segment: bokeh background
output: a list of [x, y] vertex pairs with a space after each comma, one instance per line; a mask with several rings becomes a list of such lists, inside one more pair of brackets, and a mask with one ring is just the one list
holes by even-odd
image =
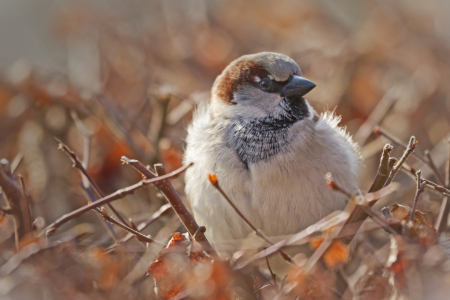
[[[418, 154], [428, 149], [442, 174], [447, 156], [445, 140], [450, 130], [450, 2], [443, 0], [369, 0], [321, 1], [213, 0], [110, 1], [0, 0], [0, 157], [19, 164], [15, 173], [22, 174], [32, 199], [33, 217], [40, 217], [48, 224], [64, 214], [86, 204], [89, 199], [82, 187], [80, 175], [63, 152], [57, 149], [56, 137], [68, 145], [82, 160], [89, 153], [89, 172], [106, 194], [136, 182], [141, 178], [133, 169], [120, 163], [121, 155], [138, 159], [147, 164], [162, 163], [169, 172], [181, 167], [186, 131], [196, 104], [208, 100], [213, 80], [229, 62], [241, 55], [263, 51], [282, 52], [297, 61], [305, 76], [318, 85], [307, 97], [318, 112], [333, 110], [342, 117], [342, 123], [360, 144], [365, 165], [360, 178], [360, 190], [367, 191], [375, 176], [382, 147], [389, 140], [372, 134], [373, 125], [377, 123], [406, 143], [413, 134], [418, 140]], [[101, 256], [96, 266], [76, 261], [98, 256], [111, 242], [101, 221], [94, 213], [89, 213], [61, 227], [61, 232], [72, 230], [76, 224], [85, 224], [91, 237], [82, 258], [62, 251], [60, 256], [50, 255], [48, 265], [24, 264], [17, 270], [0, 279], [0, 295], [14, 299], [83, 299], [99, 297], [152, 299], [153, 282], [136, 268], [136, 262], [124, 264], [120, 256]], [[166, 202], [150, 187], [114, 203], [116, 209], [137, 223], [146, 219]], [[396, 202], [411, 205], [414, 193], [415, 182], [402, 173], [396, 179], [402, 183], [402, 191], [376, 205], [380, 207]], [[144, 231], [165, 240], [180, 226], [169, 213]], [[418, 207], [435, 220], [442, 199], [436, 195], [424, 193]], [[4, 222], [0, 238], [4, 245], [0, 260], [4, 263], [14, 254], [5, 246], [13, 233], [11, 222]], [[414, 156], [407, 162], [416, 169], [422, 169], [425, 177], [433, 179], [430, 169]], [[182, 177], [172, 181], [179, 194], [184, 198]], [[393, 155], [400, 158], [403, 148], [394, 145]], [[99, 282], [95, 288], [88, 283], [93, 278]], [[143, 261], [150, 263], [155, 256], [147, 255]], [[57, 281], [59, 288], [52, 288]]]

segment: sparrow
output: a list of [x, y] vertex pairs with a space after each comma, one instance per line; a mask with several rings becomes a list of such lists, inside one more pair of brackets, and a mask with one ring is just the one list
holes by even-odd
[[300, 68], [294, 60], [283, 54], [267, 52], [241, 56], [229, 64], [214, 82], [210, 103], [198, 106], [188, 130], [184, 163], [195, 163], [187, 171], [185, 177], [185, 191], [197, 223], [206, 227], [206, 236], [213, 245], [244, 239], [252, 230], [214, 188], [208, 180], [208, 174], [216, 174], [219, 184], [236, 206], [251, 223], [267, 235], [273, 237], [294, 234], [323, 218], [334, 211], [343, 209], [348, 201], [346, 197], [329, 189], [326, 184], [325, 174], [331, 172], [333, 178], [340, 186], [349, 191], [356, 190], [360, 161], [358, 148], [344, 128], [337, 126], [341, 119], [328, 111], [319, 116], [304, 97], [310, 91], [317, 85], [303, 77]]

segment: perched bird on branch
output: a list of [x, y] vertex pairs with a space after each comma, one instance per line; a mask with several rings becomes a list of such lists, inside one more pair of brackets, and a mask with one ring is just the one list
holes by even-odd
[[248, 220], [268, 236], [278, 236], [296, 233], [336, 210], [344, 209], [348, 198], [329, 189], [324, 178], [326, 173], [331, 172], [335, 181], [349, 191], [356, 190], [360, 161], [357, 147], [343, 128], [337, 126], [341, 119], [329, 112], [318, 116], [304, 96], [317, 85], [303, 77], [300, 69], [294, 60], [283, 54], [264, 52], [256, 54], [243, 56], [230, 63], [213, 84], [211, 103], [199, 106], [188, 131], [185, 163], [195, 163], [186, 173], [186, 192], [198, 224], [207, 227], [206, 236], [214, 245], [244, 238], [251, 232], [250, 228], [208, 181], [208, 173], [216, 174], [222, 188]]

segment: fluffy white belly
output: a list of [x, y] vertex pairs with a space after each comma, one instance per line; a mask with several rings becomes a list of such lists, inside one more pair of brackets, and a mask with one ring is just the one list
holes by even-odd
[[[223, 145], [219, 136], [208, 136], [206, 130], [200, 132], [193, 132], [195, 127], [190, 129], [185, 160], [195, 164], [186, 172], [186, 191], [195, 217], [198, 223], [206, 227], [206, 236], [213, 243], [228, 242], [245, 238], [251, 231], [248, 226], [212, 186], [208, 179], [208, 173], [216, 174], [220, 185], [238, 208], [253, 224], [269, 236], [293, 234], [316, 222], [333, 211], [344, 208], [347, 199], [341, 195], [332, 191], [327, 187], [324, 177], [327, 172], [331, 172], [338, 183], [350, 190], [356, 189], [356, 176], [359, 164], [357, 154], [349, 140], [329, 124], [329, 120], [322, 119], [312, 128], [298, 128], [298, 135], [305, 135], [298, 144], [293, 142], [287, 150], [270, 158], [244, 166], [234, 150]], [[321, 134], [334, 134], [331, 139], [326, 139], [326, 144], [322, 144], [323, 139]]]

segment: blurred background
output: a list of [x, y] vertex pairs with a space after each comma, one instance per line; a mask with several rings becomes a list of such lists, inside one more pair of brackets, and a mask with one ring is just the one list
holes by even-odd
[[[0, 0], [0, 157], [18, 166], [14, 173], [22, 175], [32, 199], [33, 218], [40, 217], [47, 224], [90, 201], [88, 191], [84, 190], [78, 170], [72, 168], [70, 159], [59, 148], [55, 136], [69, 146], [81, 159], [88, 160], [88, 171], [106, 195], [138, 181], [141, 175], [119, 161], [121, 156], [138, 159], [147, 164], [162, 163], [168, 172], [181, 167], [186, 131], [196, 104], [209, 99], [212, 82], [228, 63], [241, 55], [263, 51], [280, 52], [293, 58], [302, 69], [304, 76], [318, 85], [307, 97], [318, 112], [333, 110], [342, 117], [342, 123], [360, 144], [365, 166], [360, 177], [360, 190], [367, 191], [376, 174], [382, 147], [389, 140], [371, 133], [376, 123], [406, 144], [412, 134], [419, 140], [417, 152], [421, 154], [428, 149], [442, 175], [447, 155], [446, 144], [442, 142], [450, 133], [450, 2], [443, 0], [365, 0], [320, 1], [214, 0], [83, 1], [63, 0]], [[120, 257], [110, 256], [98, 262], [111, 268], [107, 273], [120, 274], [108, 277], [104, 268], [68, 262], [66, 252], [50, 266], [29, 266], [20, 273], [0, 279], [0, 294], [15, 299], [56, 299], [69, 290], [76, 300], [88, 297], [120, 297], [151, 298], [153, 286], [150, 278], [129, 274], [135, 267], [122, 265]], [[150, 187], [113, 203], [117, 210], [136, 223], [146, 220], [166, 202]], [[101, 221], [94, 213], [89, 213], [61, 227], [61, 232], [73, 229], [76, 224], [89, 224], [87, 231], [92, 235], [86, 255], [94, 256], [111, 242]], [[403, 173], [396, 180], [403, 183], [403, 190], [376, 206], [398, 203], [412, 204], [415, 182]], [[166, 240], [179, 225], [169, 213], [144, 231]], [[426, 192], [419, 203], [420, 209], [436, 220], [442, 198]], [[407, 162], [416, 169], [422, 169], [426, 178], [434, 179], [431, 170], [415, 156]], [[0, 237], [0, 242], [7, 242], [13, 232], [11, 222], [4, 222]], [[82, 275], [86, 273], [100, 281], [96, 289], [85, 283]], [[183, 199], [183, 177], [172, 182]], [[394, 145], [393, 156], [399, 158], [404, 149]], [[58, 291], [49, 287], [59, 278], [63, 283]], [[5, 250], [0, 259], [6, 262], [14, 253]], [[128, 281], [118, 285], [118, 278], [126, 277]], [[154, 257], [148, 255], [145, 262], [150, 263]], [[28, 289], [20, 288], [26, 281]]]

